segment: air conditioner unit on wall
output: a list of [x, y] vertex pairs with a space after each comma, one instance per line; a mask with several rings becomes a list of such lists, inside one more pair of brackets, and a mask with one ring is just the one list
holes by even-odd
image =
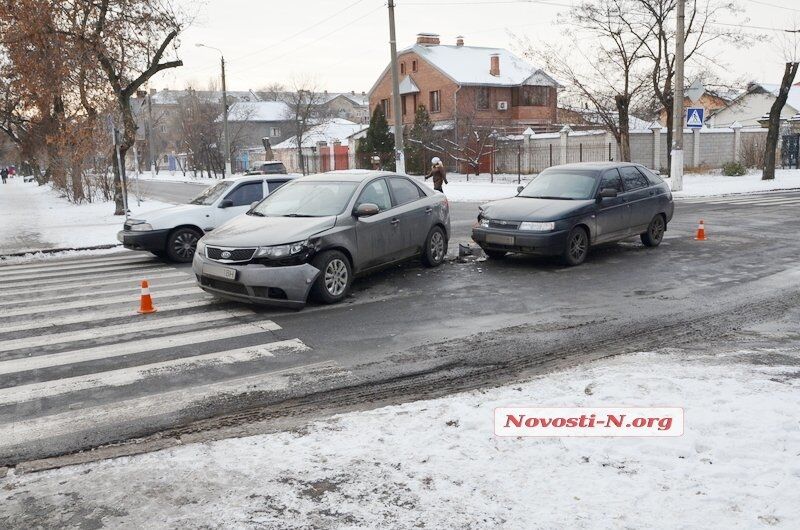
[[508, 110], [508, 102], [506, 101], [498, 101], [497, 104], [497, 109], [501, 111], [505, 111]]

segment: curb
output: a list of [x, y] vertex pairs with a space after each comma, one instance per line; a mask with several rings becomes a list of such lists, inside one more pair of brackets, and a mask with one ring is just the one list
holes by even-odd
[[120, 244], [108, 244], [104, 245], [100, 245], [88, 247], [72, 247], [49, 249], [42, 249], [22, 251], [14, 253], [0, 255], [0, 261], [7, 258], [24, 256], [30, 254], [49, 254], [70, 251], [76, 251], [99, 250], [110, 249], [123, 246]]

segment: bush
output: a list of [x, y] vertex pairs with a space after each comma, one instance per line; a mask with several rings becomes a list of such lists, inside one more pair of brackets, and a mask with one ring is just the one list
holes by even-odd
[[746, 168], [741, 163], [737, 162], [729, 162], [724, 165], [722, 169], [722, 174], [726, 176], [741, 176], [746, 174]]

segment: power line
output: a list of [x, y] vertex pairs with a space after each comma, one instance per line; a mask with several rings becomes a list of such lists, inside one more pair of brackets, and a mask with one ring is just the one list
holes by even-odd
[[759, 0], [747, 0], [752, 3], [774, 8], [787, 10], [800, 13], [800, 9], [793, 8], [770, 3]]

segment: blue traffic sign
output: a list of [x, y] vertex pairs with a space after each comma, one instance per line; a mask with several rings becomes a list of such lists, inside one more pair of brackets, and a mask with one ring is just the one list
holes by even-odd
[[686, 126], [690, 128], [702, 128], [704, 121], [704, 108], [691, 108], [687, 108], [686, 119]]

